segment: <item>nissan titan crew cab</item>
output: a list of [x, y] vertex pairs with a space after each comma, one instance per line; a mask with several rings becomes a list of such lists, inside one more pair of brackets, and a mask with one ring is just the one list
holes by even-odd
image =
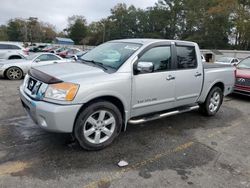
[[208, 116], [214, 116], [220, 108], [224, 97], [233, 91], [235, 79], [235, 67], [225, 66], [202, 63], [201, 54], [198, 45], [192, 42], [168, 40], [144, 39], [127, 39], [107, 42], [95, 48], [84, 55], [75, 63], [60, 63], [32, 68], [26, 76], [20, 90], [20, 95], [23, 106], [37, 125], [46, 130], [55, 132], [72, 133], [82, 147], [89, 150], [99, 150], [111, 144], [121, 131], [126, 130], [127, 124], [137, 124], [201, 108], [199, 109]]

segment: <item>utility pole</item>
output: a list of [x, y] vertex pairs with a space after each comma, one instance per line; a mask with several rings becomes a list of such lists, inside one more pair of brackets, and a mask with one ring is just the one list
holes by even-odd
[[105, 22], [103, 25], [103, 44], [105, 42], [106, 28]]

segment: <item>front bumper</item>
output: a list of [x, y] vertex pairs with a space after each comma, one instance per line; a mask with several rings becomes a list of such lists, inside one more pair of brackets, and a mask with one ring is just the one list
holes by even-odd
[[75, 105], [59, 105], [46, 102], [42, 101], [37, 101], [33, 100], [23, 91], [23, 87], [21, 86], [19, 90], [20, 92], [20, 98], [23, 106], [26, 111], [33, 121], [43, 129], [44, 129], [48, 131], [55, 132], [72, 133], [76, 116], [82, 105], [79, 104]]
[[4, 77], [4, 69], [0, 68], [0, 77]]
[[247, 96], [250, 96], [250, 87], [237, 86], [237, 84], [234, 89], [233, 93], [239, 94]]

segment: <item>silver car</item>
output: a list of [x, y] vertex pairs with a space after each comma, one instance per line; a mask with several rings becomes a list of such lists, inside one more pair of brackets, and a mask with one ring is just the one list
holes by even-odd
[[234, 66], [232, 65], [237, 65], [239, 63], [239, 59], [231, 57], [222, 57], [220, 58], [216, 61], [214, 62], [217, 64], [231, 65]]
[[22, 79], [24, 75], [28, 72], [31, 67], [35, 67], [45, 65], [56, 63], [65, 62], [65, 61], [69, 61], [71, 60], [66, 60], [57, 55], [49, 53], [38, 53], [31, 55], [23, 59], [19, 59], [11, 60], [0, 61], [0, 76], [5, 77], [11, 80], [17, 80]]

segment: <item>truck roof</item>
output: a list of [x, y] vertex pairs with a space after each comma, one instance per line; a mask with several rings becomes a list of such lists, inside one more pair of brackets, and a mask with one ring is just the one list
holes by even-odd
[[143, 38], [134, 38], [130, 39], [122, 39], [110, 41], [111, 42], [122, 42], [137, 43], [145, 45], [148, 44], [156, 42], [182, 42], [189, 44], [195, 45], [196, 43], [188, 41], [175, 40], [163, 39], [159, 39]]

